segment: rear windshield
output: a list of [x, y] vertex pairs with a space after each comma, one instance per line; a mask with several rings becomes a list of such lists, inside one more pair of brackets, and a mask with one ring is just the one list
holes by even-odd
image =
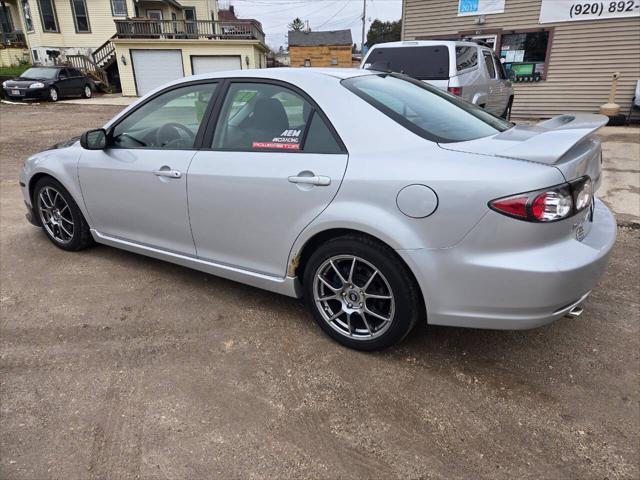
[[449, 79], [449, 52], [447, 46], [416, 46], [414, 47], [389, 47], [375, 48], [367, 58], [365, 68], [376, 70], [398, 72], [420, 80]]
[[441, 143], [466, 141], [493, 135], [508, 129], [512, 124], [487, 112], [481, 108], [437, 88], [402, 75], [382, 73], [349, 78], [342, 81], [344, 86], [406, 128], [427, 139]]

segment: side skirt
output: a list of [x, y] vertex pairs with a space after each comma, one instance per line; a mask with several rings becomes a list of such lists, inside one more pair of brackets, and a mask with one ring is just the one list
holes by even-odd
[[91, 233], [95, 241], [102, 244], [176, 264], [251, 286], [291, 297], [300, 298], [302, 294], [302, 289], [298, 278], [287, 276], [283, 278], [274, 277], [221, 264], [214, 263], [136, 243], [109, 236], [92, 229]]

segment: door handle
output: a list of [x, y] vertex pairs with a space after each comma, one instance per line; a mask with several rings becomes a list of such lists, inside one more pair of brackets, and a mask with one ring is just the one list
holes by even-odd
[[153, 174], [160, 177], [176, 178], [181, 178], [182, 174], [180, 171], [171, 169], [167, 167], [162, 167], [161, 169], [153, 171]]
[[292, 183], [299, 184], [321, 186], [329, 186], [331, 183], [331, 178], [326, 176], [305, 176], [300, 175], [296, 176], [292, 176], [288, 177], [288, 181]]

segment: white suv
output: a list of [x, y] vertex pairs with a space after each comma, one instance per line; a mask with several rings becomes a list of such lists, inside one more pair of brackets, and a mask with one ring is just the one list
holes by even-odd
[[492, 114], [509, 119], [514, 96], [514, 91], [502, 64], [491, 48], [469, 41], [431, 41], [413, 41], [393, 42], [374, 45], [363, 59], [361, 68], [402, 73], [426, 82], [463, 98], [468, 101], [484, 108]]

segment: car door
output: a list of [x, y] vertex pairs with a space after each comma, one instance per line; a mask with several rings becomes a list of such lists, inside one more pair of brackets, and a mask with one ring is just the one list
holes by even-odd
[[70, 95], [79, 96], [83, 94], [83, 89], [85, 82], [85, 78], [83, 74], [76, 69], [70, 68], [67, 69], [69, 77]]
[[189, 187], [188, 191], [191, 226], [199, 258], [271, 276], [285, 277], [289, 252], [299, 232], [326, 208], [337, 193], [347, 165], [347, 153], [341, 141], [322, 112], [303, 92], [278, 82], [248, 80], [228, 82], [226, 97], [217, 99], [217, 122], [212, 121], [210, 130], [204, 140], [211, 149], [198, 151], [192, 162], [188, 174]]
[[102, 234], [177, 253], [194, 256], [195, 249], [190, 229], [187, 205], [187, 172], [189, 164], [196, 151], [195, 146], [209, 102], [214, 96], [217, 84], [212, 82], [193, 82], [165, 90], [131, 112], [109, 129], [107, 148], [98, 151], [84, 150], [79, 162], [78, 173], [85, 204], [91, 218], [91, 226]]
[[497, 73], [493, 61], [493, 56], [490, 50], [486, 49], [482, 49], [482, 54], [487, 75], [487, 94], [485, 108], [486, 110], [495, 115], [500, 115], [502, 111], [498, 112], [499, 106], [499, 100], [496, 96], [499, 94]]
[[498, 105], [498, 115], [504, 113], [507, 107], [511, 93], [511, 84], [503, 65], [497, 55], [493, 53], [493, 58], [498, 79], [497, 78], [496, 91], [496, 101]]
[[73, 90], [71, 86], [72, 82], [69, 72], [67, 68], [61, 68], [58, 73], [58, 78], [55, 85], [58, 89], [60, 96], [67, 96], [72, 95]]

